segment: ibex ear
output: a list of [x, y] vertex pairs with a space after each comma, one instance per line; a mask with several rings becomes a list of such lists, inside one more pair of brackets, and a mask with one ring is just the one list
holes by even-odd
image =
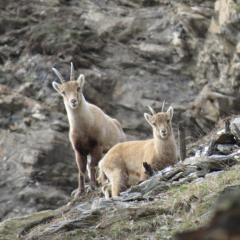
[[173, 111], [174, 111], [172, 106], [170, 106], [167, 111], [167, 113], [169, 116], [170, 120], [172, 120], [173, 115]]
[[152, 124], [152, 120], [151, 122], [152, 119], [152, 116], [150, 114], [146, 113], [144, 113], [144, 116], [147, 122], [152, 126], [153, 126]]
[[85, 76], [82, 74], [80, 74], [77, 80], [77, 82], [80, 88], [83, 89], [83, 88], [85, 81]]
[[55, 81], [53, 81], [52, 84], [53, 88], [60, 94], [61, 94], [60, 88], [60, 84]]

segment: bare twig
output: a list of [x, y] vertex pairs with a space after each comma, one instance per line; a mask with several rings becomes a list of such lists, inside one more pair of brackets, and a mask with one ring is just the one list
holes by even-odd
[[225, 133], [231, 133], [230, 126], [230, 121], [231, 120], [227, 119], [225, 121]]
[[184, 127], [182, 123], [180, 123], [178, 129], [178, 138], [179, 146], [180, 160], [183, 161], [185, 160], [186, 156], [186, 146], [185, 131]]
[[215, 150], [216, 143], [215, 140], [211, 140], [209, 144], [209, 145], [206, 155], [209, 156], [213, 155], [213, 154]]

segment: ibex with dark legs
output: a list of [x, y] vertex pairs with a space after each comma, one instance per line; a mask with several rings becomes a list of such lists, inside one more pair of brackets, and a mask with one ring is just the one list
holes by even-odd
[[68, 118], [70, 128], [69, 131], [69, 137], [74, 151], [79, 173], [78, 178], [78, 187], [73, 196], [78, 197], [85, 190], [85, 176], [87, 164], [87, 155], [91, 155], [90, 170], [90, 182], [91, 186], [96, 186], [96, 168], [100, 159], [102, 158], [103, 152], [107, 152], [114, 145], [125, 140], [125, 135], [120, 124], [117, 120], [110, 117], [106, 114], [98, 107], [86, 101], [83, 95], [83, 89], [85, 78], [82, 74], [75, 81], [74, 74], [74, 68], [72, 62], [71, 65], [70, 81], [66, 82], [60, 72], [54, 68], [52, 69], [61, 81], [61, 84], [54, 81], [52, 84], [54, 89], [63, 97], [64, 103]]
[[[99, 165], [100, 170], [99, 179], [103, 186], [102, 190], [107, 198], [111, 196], [114, 197], [118, 196], [125, 188], [138, 183], [146, 179], [156, 170], [161, 170], [167, 166], [175, 164], [177, 160], [177, 153], [175, 139], [173, 133], [172, 126], [173, 108], [171, 106], [166, 112], [161, 112], [157, 113], [151, 108], [150, 108], [152, 115], [144, 113], [145, 118], [152, 128], [153, 132], [153, 138], [148, 140], [135, 141], [131, 141], [117, 144], [117, 145], [110, 149], [100, 162]], [[109, 183], [106, 183], [108, 179]]]

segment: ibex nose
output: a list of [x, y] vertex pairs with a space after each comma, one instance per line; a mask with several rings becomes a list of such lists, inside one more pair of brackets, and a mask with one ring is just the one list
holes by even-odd
[[163, 129], [161, 130], [162, 134], [166, 134], [167, 133], [166, 129]]
[[74, 104], [76, 104], [77, 100], [75, 99], [71, 99], [71, 103]]

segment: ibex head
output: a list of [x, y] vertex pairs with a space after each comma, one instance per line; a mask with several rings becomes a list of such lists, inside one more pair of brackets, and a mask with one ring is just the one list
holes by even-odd
[[172, 122], [173, 112], [173, 108], [171, 105], [165, 113], [163, 110], [164, 106], [164, 102], [163, 104], [162, 111], [157, 113], [150, 107], [149, 108], [152, 114], [144, 113], [144, 116], [147, 121], [152, 127], [154, 136], [156, 136], [161, 139], [167, 139], [172, 133]]
[[61, 82], [62, 83], [57, 83], [55, 80], [52, 84], [53, 88], [64, 98], [64, 103], [68, 105], [70, 108], [75, 109], [81, 104], [82, 97], [83, 97], [82, 93], [84, 84], [85, 83], [85, 79], [84, 75], [80, 74], [77, 80], [75, 80], [74, 73], [74, 67], [72, 62], [71, 65], [71, 70], [70, 77], [70, 81], [65, 81], [63, 77], [59, 71], [57, 69], [53, 68], [52, 69], [56, 75], [57, 75]]

